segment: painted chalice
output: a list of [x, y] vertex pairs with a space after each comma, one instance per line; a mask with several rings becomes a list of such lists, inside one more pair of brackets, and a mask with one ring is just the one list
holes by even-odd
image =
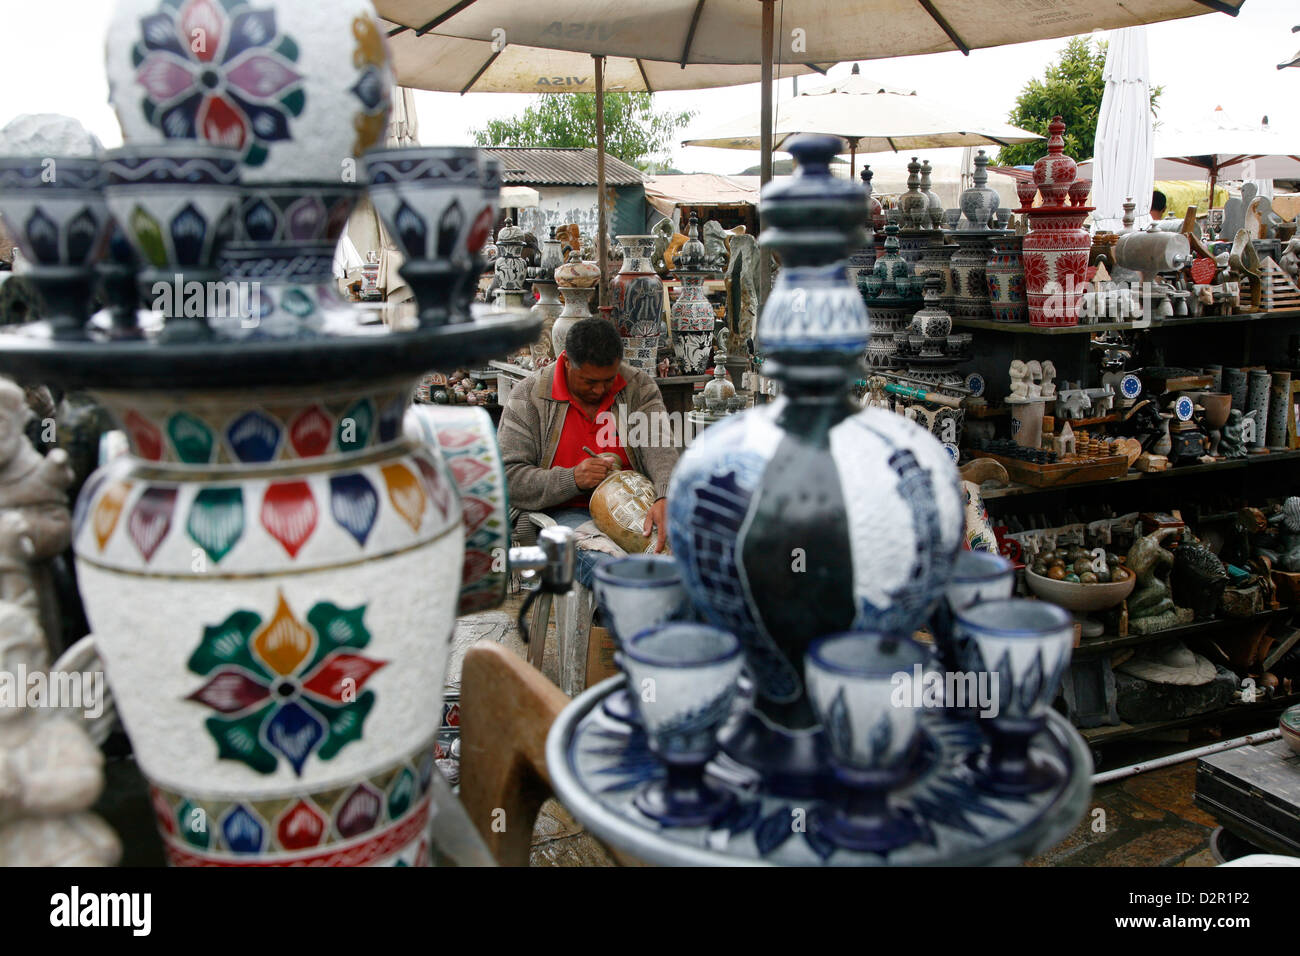
[[809, 696], [824, 726], [834, 781], [831, 800], [820, 805], [810, 823], [838, 846], [882, 854], [917, 839], [921, 830], [912, 818], [889, 807], [889, 791], [905, 781], [915, 756], [920, 710], [895, 694], [900, 673], [911, 681], [915, 666], [924, 666], [928, 657], [923, 646], [908, 638], [874, 633], [849, 633], [821, 637], [810, 646], [805, 671]]
[[[633, 634], [679, 619], [689, 611], [689, 602], [679, 569], [671, 556], [639, 554], [605, 561], [594, 570], [594, 594], [614, 638], [622, 647]], [[609, 716], [629, 724], [637, 723], [637, 715], [628, 693], [624, 691], [610, 695], [602, 705]]]
[[1031, 757], [1030, 743], [1045, 725], [1048, 710], [1070, 661], [1074, 630], [1072, 617], [1063, 609], [1045, 601], [1013, 598], [977, 604], [957, 612], [956, 630], [963, 655], [963, 668], [978, 674], [986, 673], [997, 679], [997, 713], [980, 721], [990, 746], [974, 760], [980, 787], [998, 794], [1021, 795], [1050, 789], [1058, 783], [1063, 771], [1041, 753]]
[[667, 826], [708, 826], [734, 806], [735, 796], [705, 779], [704, 767], [717, 751], [717, 732], [730, 713], [743, 661], [740, 643], [735, 636], [714, 627], [689, 623], [676, 623], [638, 633], [624, 643], [623, 655], [633, 698], [644, 726], [650, 750], [665, 764], [668, 776], [644, 784], [633, 802], [642, 813]]

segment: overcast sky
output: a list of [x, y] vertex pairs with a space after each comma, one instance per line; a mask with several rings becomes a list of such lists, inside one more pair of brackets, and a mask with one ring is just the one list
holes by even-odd
[[[1276, 70], [1276, 64], [1290, 58], [1300, 46], [1300, 35], [1289, 31], [1300, 22], [1300, 0], [1247, 0], [1239, 17], [1213, 14], [1148, 27], [1151, 81], [1164, 86], [1159, 118], [1173, 127], [1203, 125], [1218, 105], [1241, 122], [1256, 122], [1266, 114], [1275, 128], [1295, 131], [1300, 153], [1300, 69]], [[122, 138], [108, 100], [103, 68], [104, 31], [114, 0], [6, 0], [4, 22], [0, 32], [0, 62], [5, 65], [4, 93], [0, 98], [0, 127], [20, 113], [53, 112], [76, 116], [108, 146], [119, 145]], [[965, 57], [958, 52], [861, 62], [863, 73], [886, 84], [944, 98], [969, 114], [1004, 120], [1022, 86], [1052, 63], [1066, 41], [1054, 40], [976, 51]], [[449, 94], [417, 93], [421, 140], [428, 145], [469, 142], [469, 131], [490, 118], [510, 115], [527, 106], [532, 97], [506, 94]], [[758, 85], [713, 90], [658, 94], [659, 108], [696, 111], [696, 117], [681, 139], [708, 132], [713, 125], [759, 109]], [[758, 153], [677, 146], [671, 162], [682, 170], [735, 173], [758, 162]], [[793, 82], [786, 78], [778, 83], [778, 98], [791, 96]], [[831, 77], [847, 75], [850, 63], [833, 68]], [[814, 76], [800, 79], [803, 88], [825, 81]]]

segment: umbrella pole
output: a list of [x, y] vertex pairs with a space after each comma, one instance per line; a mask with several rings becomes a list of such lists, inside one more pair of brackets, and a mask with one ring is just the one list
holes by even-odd
[[598, 216], [597, 230], [598, 262], [600, 274], [598, 294], [598, 305], [603, 306], [608, 304], [608, 289], [607, 285], [608, 265], [608, 254], [606, 204], [605, 127], [604, 122], [604, 74], [605, 56], [595, 54], [595, 97], [596, 119]]
[[857, 138], [849, 138], [850, 152], [851, 159], [850, 180], [856, 181], [856, 147], [859, 142]]
[[1210, 170], [1209, 185], [1209, 196], [1207, 206], [1208, 209], [1214, 209], [1214, 197], [1217, 178], [1218, 166], [1212, 166]]
[[[773, 93], [772, 89], [774, 44], [774, 10], [775, 0], [762, 0], [761, 107], [761, 121], [760, 144], [761, 154], [760, 177], [761, 185], [766, 185], [772, 178], [772, 155], [773, 139], [772, 135]], [[759, 252], [759, 309], [766, 300], [770, 287], [771, 280], [770, 259], [764, 251]]]

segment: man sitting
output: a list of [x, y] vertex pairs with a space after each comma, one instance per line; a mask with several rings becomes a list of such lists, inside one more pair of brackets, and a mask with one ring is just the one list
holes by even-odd
[[[638, 416], [663, 416], [667, 409], [652, 377], [622, 362], [623, 342], [614, 327], [604, 318], [589, 318], [575, 323], [567, 333], [565, 349], [555, 363], [537, 371], [513, 387], [502, 414], [499, 436], [511, 507], [528, 511], [544, 511], [566, 527], [575, 528], [591, 519], [589, 507], [592, 490], [616, 468], [611, 459], [590, 454], [614, 453], [622, 464], [646, 475], [654, 485], [657, 498], [642, 530], [647, 536], [656, 531], [655, 552], [663, 551], [666, 540], [666, 490], [679, 453], [672, 447], [628, 447], [617, 431], [618, 424], [635, 422]], [[576, 573], [579, 583], [591, 588], [596, 553], [579, 548]], [[644, 429], [647, 434], [668, 434], [668, 429]]]

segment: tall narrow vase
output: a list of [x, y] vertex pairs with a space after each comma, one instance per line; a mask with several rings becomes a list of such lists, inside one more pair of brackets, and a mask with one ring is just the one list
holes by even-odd
[[623, 263], [619, 273], [610, 280], [610, 292], [613, 303], [613, 320], [625, 342], [624, 358], [631, 366], [654, 376], [660, 338], [665, 334], [663, 301], [664, 285], [653, 267], [654, 236], [618, 236], [618, 241], [624, 252]]

